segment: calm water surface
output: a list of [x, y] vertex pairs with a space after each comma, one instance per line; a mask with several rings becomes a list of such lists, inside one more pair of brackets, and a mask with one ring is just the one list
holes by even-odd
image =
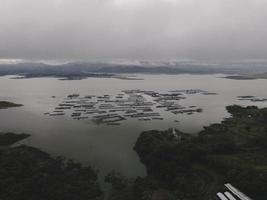
[[[140, 133], [145, 130], [156, 129], [166, 129], [171, 127], [175, 127], [183, 131], [195, 134], [205, 126], [210, 124], [219, 122], [230, 115], [225, 111], [225, 106], [232, 104], [247, 105], [256, 105], [260, 107], [267, 107], [267, 102], [257, 102], [239, 101], [236, 97], [240, 95], [254, 95], [263, 98], [267, 98], [267, 80], [232, 80], [220, 78], [224, 75], [138, 75], [145, 80], [124, 80], [109, 78], [89, 78], [84, 80], [70, 81], [62, 81], [52, 78], [12, 79], [9, 77], [0, 77], [0, 99], [24, 104], [23, 107], [0, 110], [0, 131], [6, 131], [25, 132], [33, 135], [22, 143], [37, 147], [54, 155], [62, 155], [85, 164], [89, 163], [99, 170], [101, 176], [113, 169], [128, 177], [132, 177], [145, 175], [145, 167], [139, 162], [139, 158], [133, 150], [133, 146]], [[91, 95], [116, 94], [126, 89], [130, 89], [153, 90], [159, 92], [166, 92], [170, 90], [187, 89], [200, 89], [218, 93], [218, 95], [199, 95], [201, 94], [187, 95], [186, 99], [180, 100], [180, 104], [186, 106], [194, 105], [203, 108], [203, 112], [192, 115], [175, 115], [171, 113], [163, 113], [164, 121], [146, 121], [128, 120], [124, 122], [119, 126], [96, 125], [88, 120], [82, 121], [73, 120], [67, 117], [50, 117], [43, 114], [45, 112], [49, 112], [69, 94], [78, 93], [81, 95]], [[175, 123], [174, 120], [179, 120], [179, 123]], [[57, 98], [50, 98], [54, 95]]]

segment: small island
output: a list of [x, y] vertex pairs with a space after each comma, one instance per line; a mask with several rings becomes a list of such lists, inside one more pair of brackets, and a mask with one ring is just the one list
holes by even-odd
[[263, 74], [258, 74], [242, 75], [230, 75], [223, 78], [238, 80], [248, 80], [263, 79], [267, 79], [267, 73], [261, 73]]
[[7, 101], [0, 101], [0, 109], [2, 109], [14, 107], [18, 107], [23, 106], [22, 104], [18, 104]]
[[135, 75], [118, 74], [110, 73], [87, 72], [67, 73], [61, 72], [57, 73], [51, 72], [53, 73], [43, 73], [34, 72], [30, 73], [23, 73], [13, 74], [16, 76], [9, 78], [12, 79], [21, 79], [40, 78], [48, 78], [46, 77], [52, 78], [56, 78], [59, 80], [81, 80], [89, 78], [114, 78], [124, 80], [143, 80], [143, 78], [139, 78]]

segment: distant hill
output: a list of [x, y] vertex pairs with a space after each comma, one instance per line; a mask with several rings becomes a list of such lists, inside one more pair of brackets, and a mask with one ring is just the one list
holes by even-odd
[[70, 62], [70, 63], [54, 65], [42, 63], [28, 63], [6, 64], [0, 64], [0, 75], [22, 75], [26, 77], [46, 77], [44, 76], [53, 77], [86, 77], [95, 76], [95, 74], [100, 74], [104, 75], [109, 74], [134, 74], [138, 73], [153, 74], [181, 74], [185, 73], [192, 74], [214, 74], [218, 73], [227, 74], [253, 74], [258, 73], [258, 74], [267, 72], [267, 62], [258, 62], [254, 63], [250, 62], [236, 63], [224, 63], [220, 64], [208, 63], [184, 62], [143, 62], [128, 63], [88, 62]]

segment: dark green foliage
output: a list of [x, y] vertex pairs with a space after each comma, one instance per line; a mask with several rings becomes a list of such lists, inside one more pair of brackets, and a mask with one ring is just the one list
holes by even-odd
[[252, 194], [254, 199], [262, 199], [262, 200], [266, 199], [267, 177], [267, 168], [263, 169], [257, 169], [254, 167], [244, 166], [243, 165], [242, 170], [236, 170], [234, 169], [229, 171], [227, 175], [228, 175], [228, 180], [230, 180], [233, 184], [238, 185], [238, 186], [242, 191], [246, 191], [248, 194]]
[[107, 174], [105, 178], [105, 182], [110, 183], [111, 183], [113, 188], [119, 190], [121, 190], [127, 187], [129, 183], [129, 180], [119, 174], [114, 171], [113, 171], [108, 174]]
[[259, 109], [254, 106], [243, 107], [235, 105], [227, 107], [228, 112], [232, 113], [232, 117], [224, 120], [221, 124], [214, 124], [204, 128], [197, 137], [186, 137], [185, 133], [182, 138], [187, 138], [179, 142], [171, 137], [168, 131], [153, 131], [143, 132], [140, 136], [134, 148], [147, 168], [148, 176], [142, 180], [154, 186], [143, 190], [142, 194], [146, 191], [156, 191], [163, 189], [178, 198], [183, 199], [209, 199], [216, 193], [221, 185], [226, 182], [230, 182], [250, 196], [260, 200], [267, 199], [267, 108]]
[[54, 159], [47, 154], [35, 148], [25, 146], [21, 146], [12, 148], [4, 150], [0, 156], [0, 200], [63, 200], [67, 199], [84, 200], [96, 199], [101, 195], [101, 191], [96, 181], [97, 177], [94, 171], [89, 167], [83, 167], [79, 164], [72, 161], [66, 162], [60, 158]]
[[262, 148], [266, 148], [267, 150], [267, 130], [266, 133], [253, 138], [249, 141], [248, 145], [253, 146], [261, 147]]

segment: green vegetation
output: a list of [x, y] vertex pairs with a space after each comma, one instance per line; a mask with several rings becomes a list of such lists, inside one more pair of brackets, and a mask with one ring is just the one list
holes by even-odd
[[5, 101], [0, 101], [0, 109], [3, 109], [13, 107], [19, 107], [23, 105], [21, 104], [16, 104], [11, 102]]
[[[147, 169], [147, 176], [143, 178], [139, 178], [128, 182], [123, 179], [123, 184], [119, 184], [121, 187], [116, 187], [120, 181], [121, 177], [113, 174], [112, 179], [108, 180], [113, 184], [112, 199], [141, 199], [147, 200], [164, 199], [168, 200], [177, 199], [182, 200], [211, 199], [225, 182], [230, 182], [248, 195], [255, 199], [262, 200], [267, 199], [267, 108], [259, 109], [253, 106], [247, 107], [246, 108], [234, 105], [227, 107], [228, 112], [232, 113], [232, 117], [225, 119], [221, 124], [214, 124], [205, 128], [196, 136], [192, 136], [182, 133], [182, 141], [178, 141], [171, 133], [171, 131], [151, 131], [143, 132], [138, 139], [134, 148]], [[121, 198], [119, 194], [123, 194]]]
[[[91, 167], [87, 166], [81, 166], [81, 164], [69, 160], [65, 160], [61, 157], [53, 158], [48, 154], [35, 148], [23, 145], [22, 146], [3, 148], [0, 151], [0, 200], [63, 200], [67, 199], [84, 200], [98, 200], [102, 197], [102, 192], [97, 181], [97, 175]], [[9, 133], [0, 135], [0, 143], [4, 145], [10, 145], [21, 139], [29, 136], [25, 134], [18, 134]]]

